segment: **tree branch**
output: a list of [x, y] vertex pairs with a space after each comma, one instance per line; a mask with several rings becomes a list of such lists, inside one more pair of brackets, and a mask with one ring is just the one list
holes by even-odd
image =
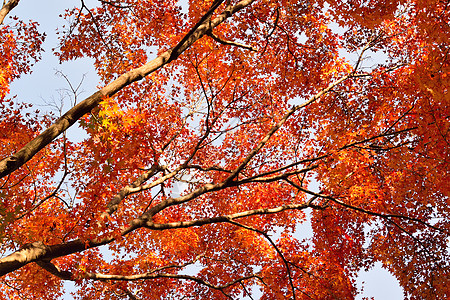
[[4, 23], [3, 22], [8, 13], [15, 7], [17, 6], [20, 0], [11, 0], [4, 4], [0, 11], [0, 25]]
[[166, 278], [195, 281], [195, 282], [206, 286], [213, 289], [223, 291], [225, 289], [243, 281], [255, 278], [262, 280], [259, 276], [255, 275], [251, 275], [242, 277], [234, 280], [223, 285], [215, 285], [205, 280], [195, 276], [180, 274], [161, 273], [155, 274], [151, 274], [147, 273], [132, 275], [116, 275], [108, 274], [90, 273], [86, 273], [84, 278], [95, 280], [109, 280], [130, 281], [162, 278]]
[[284, 179], [289, 183], [301, 191], [307, 193], [316, 197], [326, 199], [331, 201], [344, 207], [360, 212], [370, 215], [379, 217], [385, 219], [395, 218], [407, 220], [419, 223], [431, 229], [436, 230], [443, 233], [450, 234], [445, 230], [427, 223], [419, 219], [403, 215], [393, 214], [386, 214], [372, 211], [359, 207], [346, 203], [331, 196], [313, 192], [302, 187], [296, 184], [288, 179]]
[[225, 40], [217, 36], [212, 32], [209, 32], [208, 35], [209, 36], [215, 40], [217, 42], [221, 44], [234, 46], [246, 49], [252, 51], [257, 52], [257, 48], [256, 50], [254, 47], [239, 43], [231, 41]]
[[247, 217], [255, 215], [265, 215], [278, 213], [283, 211], [292, 210], [302, 210], [308, 208], [321, 209], [323, 208], [312, 204], [310, 201], [306, 203], [298, 204], [291, 204], [280, 206], [273, 208], [267, 208], [255, 209], [227, 215], [200, 219], [188, 221], [184, 221], [165, 223], [158, 223], [148, 222], [144, 227], [154, 230], [161, 230], [181, 228], [185, 228], [197, 226], [201, 226], [209, 224], [222, 223], [227, 223], [233, 220]]
[[[225, 296], [230, 297], [223, 290], [238, 283], [242, 284], [243, 281], [254, 278], [257, 278], [262, 281], [262, 279], [257, 275], [251, 275], [242, 277], [234, 280], [223, 285], [215, 285], [199, 277], [189, 275], [165, 273], [159, 273], [160, 271], [173, 268], [183, 268], [196, 262], [203, 255], [198, 255], [193, 261], [179, 265], [174, 264], [161, 267], [142, 274], [126, 275], [110, 274], [92, 273], [88, 272], [83, 275], [82, 279], [99, 280], [110, 280], [127, 281], [146, 280], [162, 278], [166, 278], [184, 280], [190, 280], [216, 290], [221, 291]], [[70, 272], [61, 270], [49, 261], [41, 261], [36, 262], [38, 265], [52, 274], [64, 280], [72, 280], [72, 281], [81, 279], [82, 278], [77, 278]], [[130, 292], [131, 291], [125, 290], [126, 294], [133, 299], [137, 299], [135, 295]]]
[[73, 280], [73, 275], [71, 272], [67, 271], [60, 270], [59, 268], [49, 261], [39, 260], [41, 261], [36, 261], [36, 264], [50, 273], [64, 280]]
[[141, 175], [134, 181], [130, 184], [120, 190], [119, 193], [114, 196], [112, 200], [108, 203], [107, 208], [101, 217], [107, 217], [113, 214], [118, 208], [121, 201], [127, 196], [133, 193], [134, 190], [139, 187], [142, 183], [146, 181], [162, 169], [155, 163], [148, 171]]

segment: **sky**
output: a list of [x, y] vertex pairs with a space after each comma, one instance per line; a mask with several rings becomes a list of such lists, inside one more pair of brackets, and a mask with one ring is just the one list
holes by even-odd
[[[37, 63], [32, 74], [23, 76], [11, 85], [11, 95], [17, 95], [20, 101], [32, 102], [38, 105], [44, 105], [41, 110], [45, 110], [45, 104], [53, 101], [57, 102], [69, 87], [65, 79], [55, 72], [63, 72], [75, 87], [83, 80], [79, 90], [79, 98], [83, 99], [96, 91], [98, 80], [91, 60], [86, 59], [59, 64], [57, 58], [52, 55], [52, 48], [57, 47], [58, 43], [55, 32], [57, 27], [63, 25], [65, 21], [58, 17], [64, 10], [80, 4], [80, 0], [46, 0], [42, 1], [22, 0], [19, 4], [11, 13], [26, 21], [31, 19], [40, 23], [40, 30], [46, 32], [47, 36], [44, 46], [45, 52], [41, 61]], [[403, 293], [396, 280], [389, 272], [382, 268], [380, 264], [376, 264], [374, 268], [367, 272], [361, 271], [358, 278], [358, 287], [364, 287], [364, 292], [355, 299], [360, 300], [364, 297], [372, 297], [376, 300], [394, 300], [403, 299]], [[82, 132], [74, 126], [68, 131], [68, 137], [74, 140], [81, 140]], [[311, 234], [311, 227], [307, 221], [299, 230], [299, 239]], [[72, 283], [65, 284], [69, 291], [75, 289]], [[65, 113], [69, 108], [69, 102], [68, 98], [63, 109]], [[85, 2], [90, 8], [95, 1], [90, 0]], [[68, 292], [63, 299], [72, 299]], [[5, 23], [9, 23], [6, 18]]]

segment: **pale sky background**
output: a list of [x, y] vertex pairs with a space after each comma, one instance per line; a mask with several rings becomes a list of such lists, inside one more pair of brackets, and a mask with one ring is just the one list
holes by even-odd
[[[48, 0], [44, 1], [22, 0], [16, 8], [12, 11], [11, 15], [16, 15], [21, 19], [26, 21], [31, 19], [40, 23], [40, 31], [46, 32], [47, 37], [43, 46], [46, 51], [43, 55], [43, 59], [35, 66], [33, 74], [23, 76], [11, 85], [11, 95], [18, 95], [18, 100], [44, 105], [44, 101], [49, 102], [53, 100], [60, 101], [60, 90], [68, 88], [67, 82], [59, 76], [55, 75], [56, 71], [62, 71], [76, 87], [85, 74], [80, 91], [85, 91], [80, 94], [81, 100], [95, 92], [98, 80], [92, 65], [91, 60], [87, 59], [59, 64], [57, 58], [52, 55], [52, 50], [57, 44], [55, 29], [63, 24], [63, 20], [58, 17], [67, 8], [80, 5], [80, 0]], [[377, 264], [370, 272], [360, 272], [358, 280], [358, 288], [364, 283], [364, 292], [355, 299], [360, 300], [364, 297], [372, 297], [376, 300], [396, 300], [403, 299], [403, 292], [395, 278], [387, 271], [381, 268], [381, 264]], [[73, 140], [80, 140], [80, 131], [74, 126], [68, 133], [68, 137]], [[301, 225], [301, 237], [311, 235], [310, 224]], [[91, 8], [95, 0], [84, 1]], [[68, 290], [73, 290], [73, 283], [67, 283]], [[72, 299], [68, 292], [63, 299]], [[70, 106], [66, 105], [63, 110], [67, 111]], [[44, 106], [40, 110], [47, 110]], [[5, 23], [10, 22], [6, 18]]]

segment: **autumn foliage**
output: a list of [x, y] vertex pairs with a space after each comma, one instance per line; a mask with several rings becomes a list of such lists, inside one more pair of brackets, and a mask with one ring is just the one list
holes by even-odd
[[[60, 44], [53, 52], [62, 63], [86, 57], [93, 59], [102, 87], [59, 118], [9, 94], [9, 84], [33, 70], [33, 64], [39, 60], [45, 35], [36, 23], [19, 21], [12, 8], [28, 3], [10, 0], [1, 9], [0, 43], [0, 241], [0, 299], [53, 299], [64, 296], [64, 281], [75, 281], [77, 299], [235, 299], [253, 296], [262, 299], [354, 299], [359, 292], [356, 285], [357, 274], [379, 262], [397, 278], [408, 299], [450, 299], [450, 254], [449, 250], [450, 212], [450, 97], [449, 93], [450, 49], [450, 3], [446, 0], [375, 0], [363, 1], [229, 0], [201, 1], [119, 0], [83, 2], [61, 14], [67, 25], [58, 29]], [[80, 143], [65, 132], [71, 126], [79, 127], [85, 137]], [[304, 234], [311, 222], [312, 237]]]

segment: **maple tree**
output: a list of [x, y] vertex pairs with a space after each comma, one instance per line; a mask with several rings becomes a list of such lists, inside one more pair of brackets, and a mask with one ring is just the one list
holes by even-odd
[[[60, 45], [54, 52], [62, 62], [87, 57], [92, 58], [103, 87], [56, 119], [9, 95], [9, 84], [29, 72], [40, 57], [45, 36], [34, 22], [24, 23], [17, 18], [5, 19], [20, 0], [9, 0], [0, 9], [0, 108], [0, 159], [0, 233], [2, 257], [0, 261], [0, 290], [2, 299], [30, 298], [51, 299], [64, 294], [64, 280], [76, 281], [78, 299], [224, 299], [251, 296], [255, 289], [261, 289], [261, 299], [354, 299], [359, 292], [355, 282], [358, 272], [379, 262], [397, 278], [408, 299], [445, 299], [450, 297], [449, 208], [449, 132], [450, 128], [449, 65], [449, 2], [433, 0], [307, 1], [285, 0], [216, 0], [212, 1], [100, 0], [92, 7], [83, 2], [61, 15], [69, 24], [59, 30]], [[81, 142], [72, 141], [64, 132], [76, 122], [87, 135]], [[297, 239], [301, 225], [311, 218], [313, 238]]]

